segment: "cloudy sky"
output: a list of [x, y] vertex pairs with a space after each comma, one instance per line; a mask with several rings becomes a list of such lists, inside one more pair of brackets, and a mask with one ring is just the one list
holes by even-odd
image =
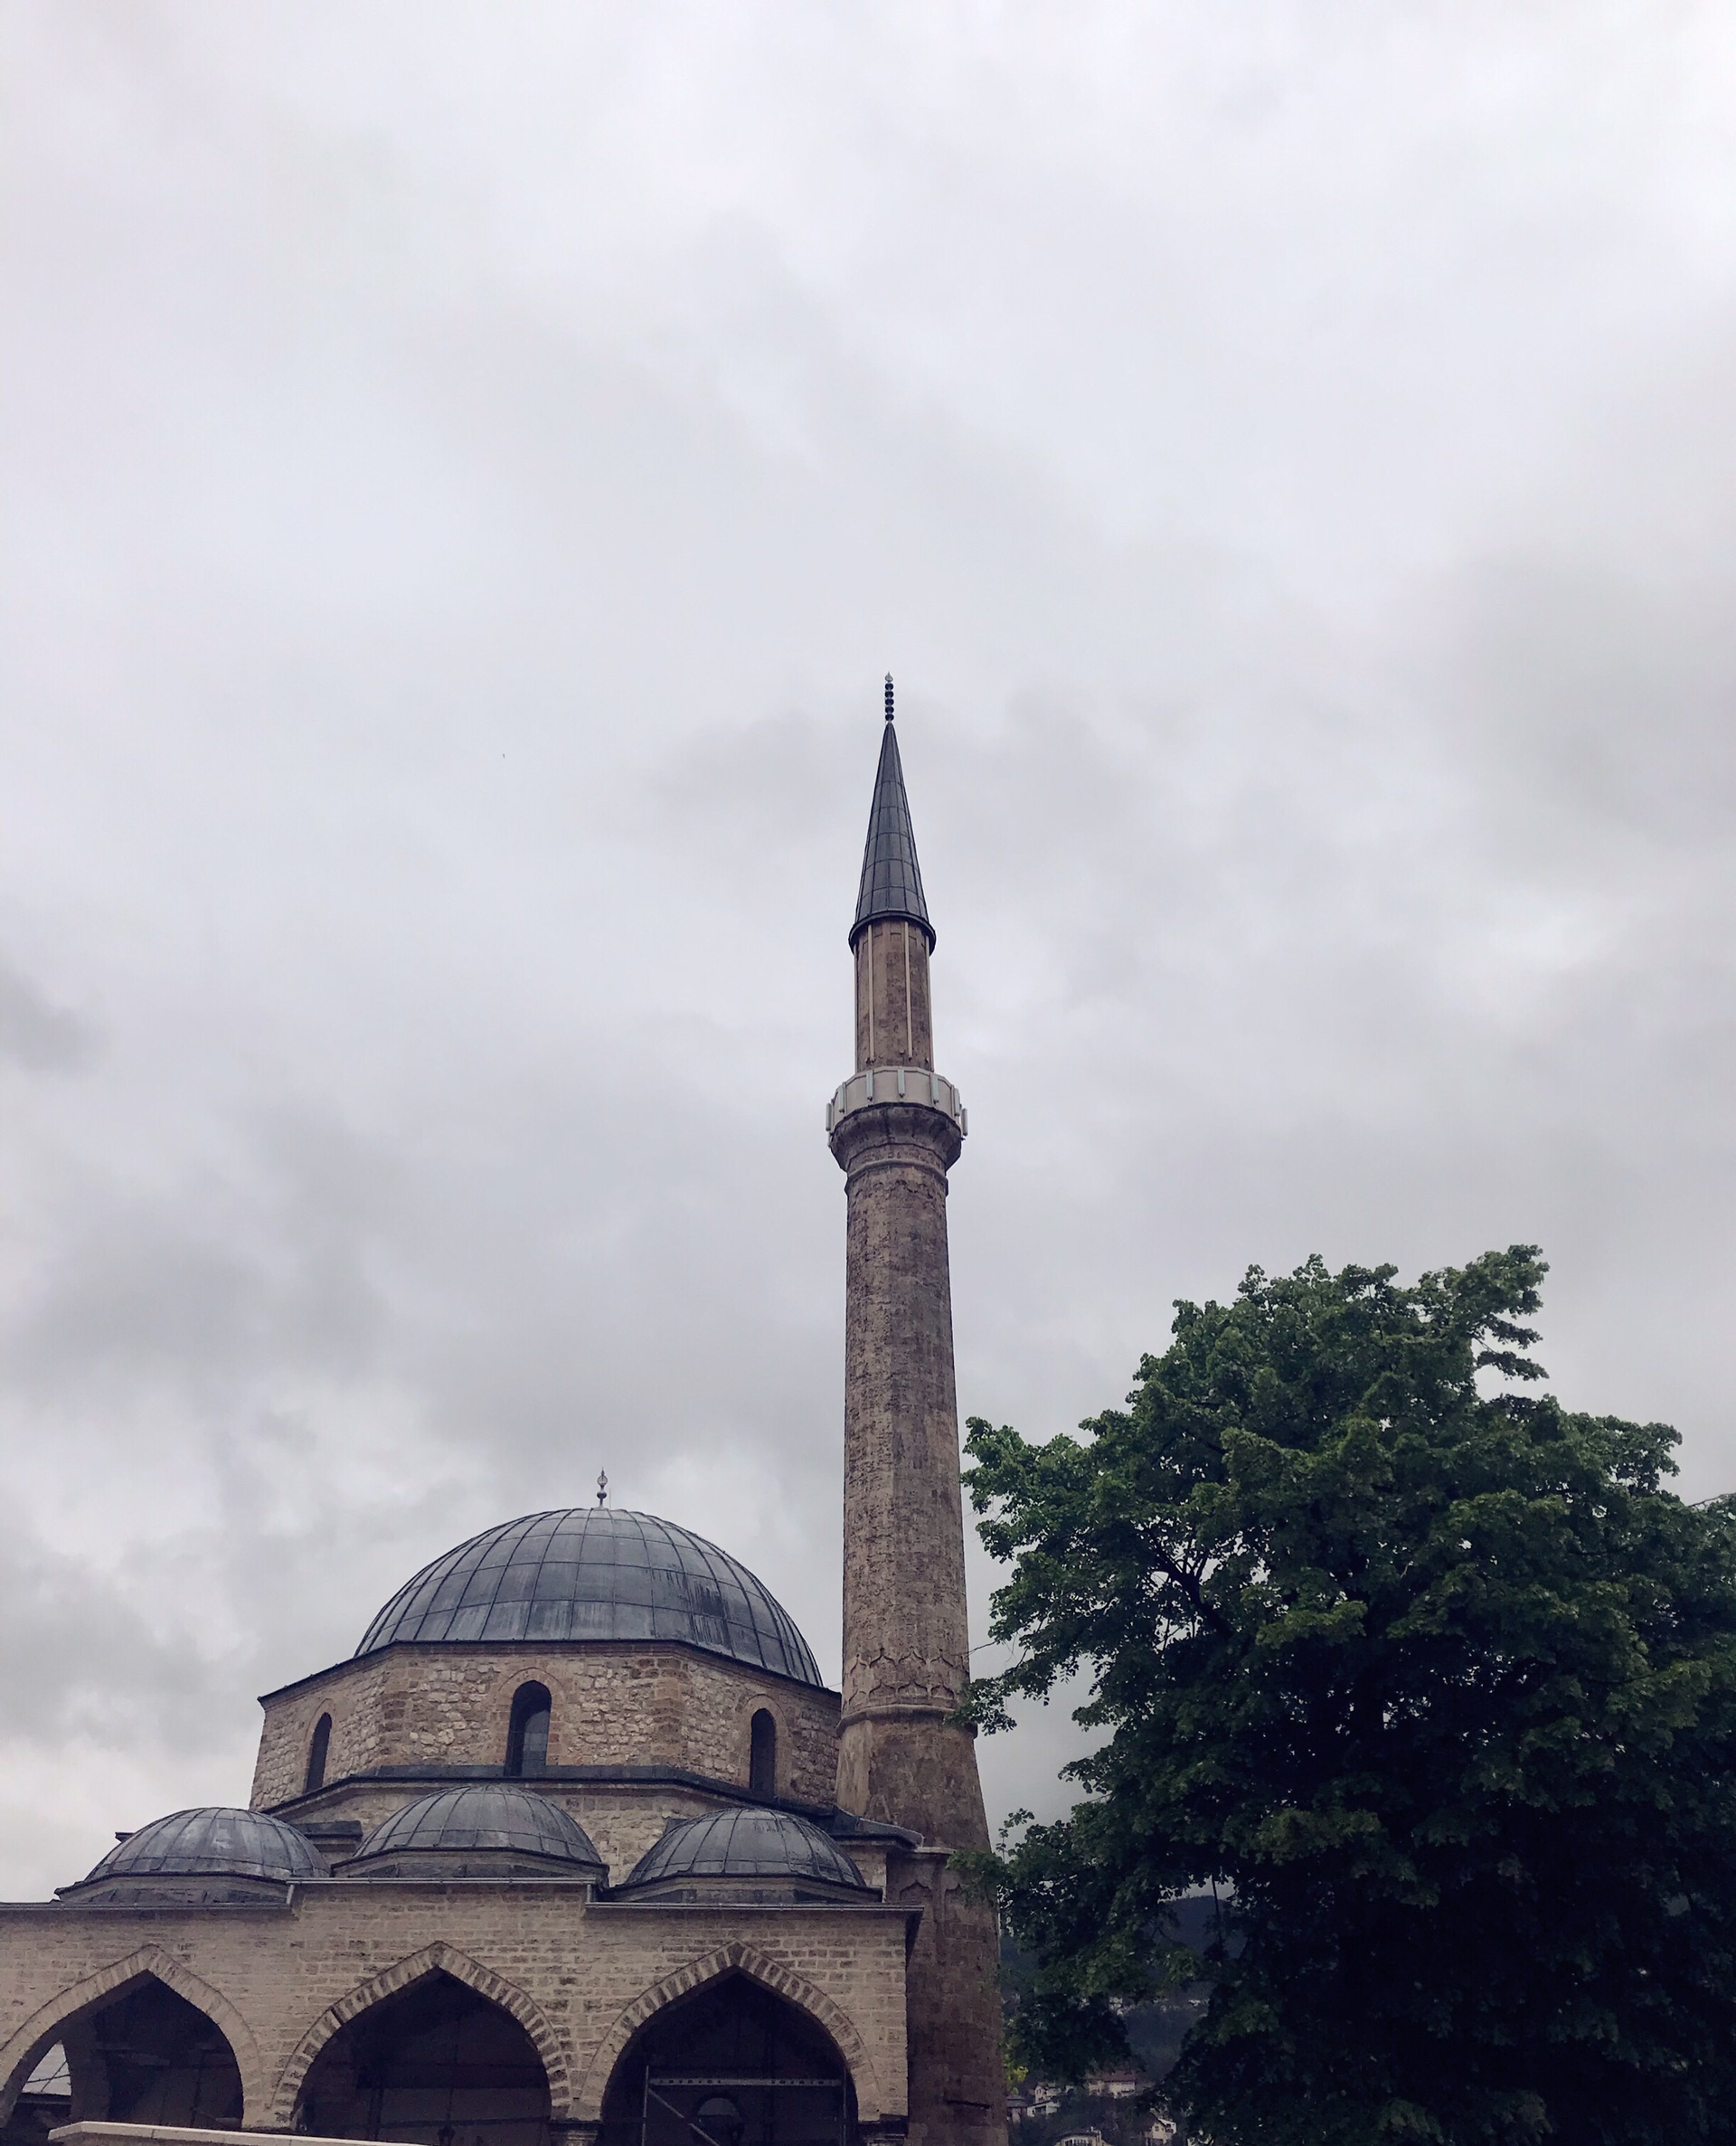
[[[409, 1571], [493, 1519], [587, 1498], [595, 1478], [741, 1554], [836, 1666], [844, 1201], [820, 1117], [850, 1055], [848, 926], [889, 668], [933, 914], [939, 1058], [972, 1106], [951, 1215], [962, 1405], [1045, 1436], [1118, 1399], [1178, 1296], [1225, 1295], [1249, 1263], [1392, 1259], [1408, 1273], [1529, 1239], [1553, 1262], [1542, 1355], [1567, 1402], [1676, 1423], [1691, 1496], [1736, 1484], [1728, 1385], [1736, 1073], [1736, 26], [1728, 9], [1663, 0], [1265, 0], [1018, 5], [3, 0], [0, 661], [0, 1895], [31, 1897], [83, 1873], [119, 1826], [247, 1792], [259, 1692], [339, 1657]], [[1071, 1731], [1053, 1713], [984, 1751], [991, 1809], [1045, 1804]]]

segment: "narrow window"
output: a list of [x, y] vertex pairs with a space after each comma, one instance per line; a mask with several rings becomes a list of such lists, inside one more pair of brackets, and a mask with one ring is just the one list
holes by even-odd
[[325, 1783], [332, 1725], [330, 1714], [322, 1714], [316, 1725], [309, 1744], [304, 1785], [304, 1793], [311, 1794], [322, 1789]]
[[546, 1770], [552, 1700], [547, 1687], [534, 1681], [520, 1687], [514, 1697], [505, 1766], [506, 1775], [515, 1778], [542, 1773]]
[[777, 1725], [769, 1710], [760, 1709], [752, 1716], [750, 1724], [750, 1788], [753, 1794], [769, 1799], [777, 1795]]

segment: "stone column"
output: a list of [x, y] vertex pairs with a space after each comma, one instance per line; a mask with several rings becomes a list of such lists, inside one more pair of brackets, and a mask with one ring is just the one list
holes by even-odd
[[970, 1669], [947, 1224], [948, 1172], [960, 1153], [966, 1123], [956, 1089], [933, 1073], [927, 923], [908, 914], [857, 921], [856, 1075], [839, 1091], [828, 1116], [832, 1150], [846, 1177], [847, 1234], [843, 1706], [836, 1798], [844, 1809], [913, 1830], [922, 1847], [888, 1859], [888, 1897], [920, 1913], [909, 1967], [910, 2135], [913, 2146], [997, 2146], [1006, 2137], [996, 1933], [992, 1911], [965, 1900], [948, 1853], [989, 1845], [972, 1735], [950, 1721]]
[[870, 923], [856, 941], [858, 1075], [835, 1106], [832, 1149], [847, 1178], [844, 1656], [839, 1800], [847, 1809], [908, 1827], [954, 1848], [988, 1845], [971, 1737], [946, 1719], [958, 1706], [970, 1666], [947, 1224], [948, 1172], [962, 1149], [962, 1112], [948, 1084], [933, 1080], [927, 935], [901, 920]]

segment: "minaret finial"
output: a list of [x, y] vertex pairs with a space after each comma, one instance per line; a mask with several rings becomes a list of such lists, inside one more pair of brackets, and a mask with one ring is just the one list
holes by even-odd
[[606, 1470], [599, 1470], [597, 1491], [597, 1505], [600, 1508], [606, 1504], [608, 1489], [608, 1480]]
[[885, 721], [890, 723], [894, 720], [894, 690], [892, 675], [889, 673], [885, 676], [884, 685], [884, 704]]

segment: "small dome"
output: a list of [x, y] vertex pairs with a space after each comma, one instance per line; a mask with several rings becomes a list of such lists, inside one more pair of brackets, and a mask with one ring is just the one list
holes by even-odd
[[755, 1575], [706, 1539], [654, 1517], [621, 1508], [590, 1507], [537, 1513], [488, 1529], [426, 1565], [381, 1610], [356, 1650], [358, 1656], [397, 1643], [601, 1640], [671, 1640], [687, 1643], [816, 1687], [823, 1684], [814, 1656], [791, 1619]]
[[673, 1825], [633, 1868], [622, 1889], [659, 1885], [681, 1879], [733, 1878], [776, 1886], [808, 1883], [867, 1891], [866, 1884], [855, 1864], [833, 1839], [797, 1814], [761, 1808], [737, 1808]]
[[379, 1864], [386, 1858], [439, 1856], [533, 1858], [542, 1864], [567, 1866], [567, 1874], [602, 1877], [606, 1866], [587, 1834], [564, 1810], [546, 1797], [506, 1784], [486, 1783], [439, 1791], [411, 1802], [378, 1825], [345, 1867], [345, 1875], [366, 1876], [356, 1864]]
[[265, 1813], [242, 1809], [214, 1807], [183, 1810], [155, 1820], [113, 1847], [90, 1873], [86, 1884], [121, 1878], [207, 1876], [255, 1878], [287, 1883], [325, 1877], [326, 1867], [307, 1838], [296, 1829]]

